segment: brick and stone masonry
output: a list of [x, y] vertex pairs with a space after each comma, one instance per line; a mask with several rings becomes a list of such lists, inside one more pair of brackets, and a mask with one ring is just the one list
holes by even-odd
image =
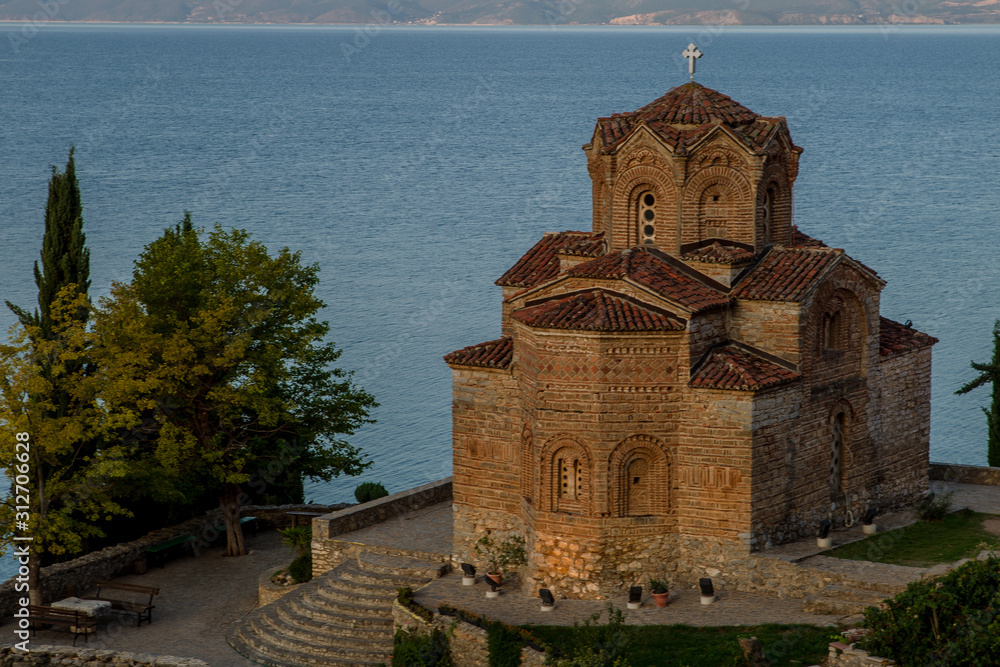
[[689, 82], [635, 112], [601, 118], [585, 150], [593, 187], [593, 230], [548, 233], [496, 282], [502, 287], [501, 338], [453, 352], [444, 358], [453, 370], [454, 554], [475, 563], [474, 542], [487, 533], [525, 535], [530, 550], [526, 592], [545, 586], [561, 597], [602, 599], [655, 576], [688, 586], [711, 569], [732, 571], [733, 585], [752, 590], [750, 568], [716, 566], [744, 561], [751, 552], [814, 535], [822, 518], [843, 526], [873, 506], [883, 511], [908, 504], [927, 490], [932, 336], [880, 316], [880, 294], [886, 283], [870, 268], [796, 229], [792, 223], [793, 186], [802, 149], [793, 144], [785, 118], [761, 116], [716, 91]]

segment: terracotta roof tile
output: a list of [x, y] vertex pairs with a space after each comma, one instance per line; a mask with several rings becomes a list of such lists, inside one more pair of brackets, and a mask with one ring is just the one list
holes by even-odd
[[720, 123], [727, 127], [752, 150], [759, 151], [765, 146], [783, 119], [761, 116], [721, 93], [692, 82], [672, 89], [663, 96], [633, 112], [621, 113], [598, 119], [598, 128], [604, 152], [612, 152], [643, 123], [677, 152], [681, 152], [696, 143]]
[[784, 384], [798, 379], [800, 375], [795, 372], [755, 354], [743, 345], [729, 344], [710, 351], [704, 361], [696, 367], [689, 383], [691, 387], [700, 388], [750, 391], [755, 391]]
[[638, 302], [624, 295], [600, 289], [574, 293], [546, 301], [540, 304], [517, 310], [511, 314], [514, 318], [532, 327], [596, 331], [676, 331], [685, 329], [684, 321], [667, 311]]
[[833, 261], [844, 253], [832, 249], [788, 248], [777, 246], [766, 255], [735, 288], [731, 294], [734, 298], [753, 300], [788, 301], [798, 301]]
[[824, 248], [828, 246], [822, 241], [809, 236], [800, 231], [794, 224], [792, 227], [792, 241], [791, 245], [794, 247], [815, 248]]
[[884, 317], [880, 317], [880, 356], [888, 356], [923, 347], [934, 345], [939, 340], [917, 330]]
[[725, 294], [687, 275], [680, 269], [672, 265], [644, 247], [636, 247], [627, 250], [615, 252], [575, 266], [567, 272], [572, 276], [594, 278], [629, 278], [652, 289], [667, 298], [694, 312], [725, 306], [729, 301]]
[[603, 233], [567, 231], [562, 233], [547, 234], [540, 240], [512, 267], [494, 284], [504, 286], [531, 287], [556, 277], [559, 273], [559, 261], [557, 253], [562, 252], [567, 254], [596, 257], [604, 254], [606, 248]]
[[710, 244], [688, 250], [682, 247], [682, 258], [686, 260], [723, 264], [738, 264], [751, 261], [755, 257], [755, 253], [744, 248], [722, 243], [717, 240]]
[[508, 368], [512, 360], [513, 348], [513, 341], [511, 337], [506, 336], [499, 339], [466, 347], [448, 354], [444, 356], [445, 362], [451, 365], [476, 366], [503, 369]]

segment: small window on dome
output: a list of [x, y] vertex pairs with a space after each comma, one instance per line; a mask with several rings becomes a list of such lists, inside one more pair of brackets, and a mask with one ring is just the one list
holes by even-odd
[[638, 208], [638, 218], [640, 226], [639, 233], [640, 240], [642, 244], [650, 245], [655, 243], [655, 231], [656, 215], [655, 206], [656, 200], [654, 195], [650, 191], [642, 194], [637, 198]]

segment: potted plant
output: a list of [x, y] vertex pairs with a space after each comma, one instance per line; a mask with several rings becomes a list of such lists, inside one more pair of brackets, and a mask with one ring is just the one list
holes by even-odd
[[656, 578], [650, 577], [650, 589], [656, 606], [661, 607], [667, 606], [669, 598], [669, 593], [668, 589], [669, 583], [666, 579], [661, 580]]
[[527, 561], [527, 555], [524, 537], [516, 534], [512, 534], [504, 539], [495, 539], [489, 535], [485, 535], [478, 540], [475, 545], [475, 553], [483, 559], [487, 571], [486, 576], [490, 578], [498, 585], [500, 585], [502, 573], [510, 569], [515, 569], [524, 565]]

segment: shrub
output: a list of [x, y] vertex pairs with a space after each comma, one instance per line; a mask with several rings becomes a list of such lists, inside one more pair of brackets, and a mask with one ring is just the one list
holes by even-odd
[[288, 568], [288, 572], [294, 580], [294, 583], [303, 583], [311, 580], [312, 576], [312, 561], [311, 554], [307, 553], [296, 557], [291, 563]]
[[300, 556], [310, 553], [311, 549], [311, 526], [299, 526], [280, 529], [279, 532], [282, 536], [282, 542]]
[[625, 613], [609, 604], [607, 608], [608, 620], [604, 625], [599, 623], [602, 612], [597, 612], [586, 620], [582, 626], [574, 622], [574, 650], [569, 659], [554, 662], [557, 667], [629, 667], [628, 655], [634, 634], [633, 628], [625, 625]]
[[527, 562], [527, 555], [524, 536], [513, 534], [504, 539], [495, 539], [488, 535], [481, 537], [475, 544], [475, 553], [484, 559], [487, 572], [496, 573], [504, 572], [509, 568], [519, 568]]
[[359, 503], [365, 503], [389, 495], [389, 493], [381, 483], [371, 482], [365, 482], [358, 485], [354, 492], [356, 498]]
[[413, 590], [409, 587], [405, 587], [397, 589], [397, 600], [405, 607], [428, 622], [433, 621], [433, 613], [415, 601], [413, 595]]
[[903, 665], [931, 666], [1000, 665], [1000, 559], [992, 555], [984, 561], [971, 561], [936, 580], [912, 582], [906, 590], [878, 607], [865, 609], [865, 625], [872, 631], [864, 640], [864, 648], [875, 654], [892, 659]]
[[487, 627], [487, 641], [489, 660], [489, 667], [519, 667], [521, 663], [521, 650], [524, 644], [517, 629], [495, 620]]
[[393, 667], [452, 667], [449, 642], [447, 635], [438, 628], [434, 628], [428, 635], [417, 631], [398, 630], [394, 636], [392, 662]]
[[918, 502], [915, 508], [919, 518], [923, 520], [936, 521], [940, 520], [949, 513], [951, 506], [951, 499], [954, 492], [951, 491], [940, 494], [930, 493]]

